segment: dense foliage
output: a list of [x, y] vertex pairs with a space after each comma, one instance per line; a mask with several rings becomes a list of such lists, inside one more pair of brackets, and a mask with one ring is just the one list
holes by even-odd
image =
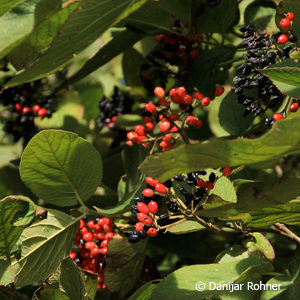
[[299, 113], [300, 85], [299, 41], [300, 33], [300, 2], [295, 0], [43, 0], [1, 0], [0, 5], [0, 104], [1, 108], [0, 157], [0, 299], [68, 300], [107, 299], [145, 300], [175, 299], [299, 299], [300, 243], [300, 117]]

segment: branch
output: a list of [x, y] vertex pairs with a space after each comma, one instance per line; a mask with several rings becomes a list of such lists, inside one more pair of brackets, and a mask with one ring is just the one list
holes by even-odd
[[276, 223], [274, 224], [277, 229], [278, 227], [278, 229], [280, 233], [281, 234], [291, 239], [292, 240], [296, 241], [299, 245], [300, 243], [300, 239], [297, 235], [287, 228], [284, 224], [280, 223]]

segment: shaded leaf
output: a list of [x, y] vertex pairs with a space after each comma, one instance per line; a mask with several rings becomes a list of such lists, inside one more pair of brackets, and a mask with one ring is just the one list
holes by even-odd
[[0, 4], [0, 16], [2, 16], [4, 14], [10, 9], [17, 5], [18, 3], [26, 1], [24, 0], [2, 0]]
[[[0, 286], [3, 285], [5, 286], [10, 284], [14, 282], [15, 276], [14, 270], [13, 269], [7, 261], [5, 260], [0, 259]], [[0, 297], [2, 292], [0, 288]], [[8, 299], [3, 297], [2, 297], [1, 299]]]
[[127, 300], [151, 300], [153, 292], [159, 282], [158, 280], [153, 280], [155, 281], [148, 282], [141, 287], [128, 298]]
[[205, 229], [206, 228], [197, 222], [198, 221], [187, 220], [184, 219], [180, 221], [168, 226], [166, 230], [168, 232], [175, 234], [183, 234], [197, 231]]

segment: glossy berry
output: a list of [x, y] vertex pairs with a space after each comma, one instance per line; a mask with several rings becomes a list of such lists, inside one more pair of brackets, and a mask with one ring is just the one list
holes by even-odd
[[137, 139], [138, 138], [138, 134], [135, 132], [131, 131], [127, 133], [127, 137], [128, 139], [133, 141]]
[[142, 202], [138, 202], [137, 205], [137, 210], [142, 213], [146, 214], [150, 213], [149, 212], [148, 206], [144, 203]]
[[198, 100], [203, 100], [201, 99], [205, 96], [200, 92], [194, 92], [193, 94], [193, 98], [197, 99]]
[[39, 109], [40, 111], [40, 106], [38, 105], [34, 105], [32, 109], [35, 113], [38, 113]]
[[274, 115], [272, 116], [275, 121], [278, 121], [283, 119], [283, 115], [279, 113], [274, 113], [276, 114], [272, 114]]
[[144, 197], [152, 197], [154, 195], [154, 191], [151, 189], [148, 188], [144, 189], [142, 193]]
[[207, 184], [204, 180], [200, 179], [196, 179], [198, 180], [196, 181], [198, 186], [201, 188], [207, 188]]
[[109, 248], [105, 247], [100, 249], [100, 253], [104, 255], [107, 253], [108, 249]]
[[137, 215], [137, 219], [141, 222], [147, 225], [152, 225], [153, 223], [153, 222], [152, 218], [143, 213], [138, 213]]
[[39, 109], [37, 115], [38, 113], [38, 116], [42, 118], [42, 117], [46, 116], [47, 112], [48, 111], [44, 108], [40, 108], [42, 109]]
[[222, 171], [222, 175], [225, 176], [229, 176], [233, 170], [233, 168], [229, 167], [225, 167]]
[[93, 239], [93, 234], [90, 232], [88, 232], [83, 235], [83, 239], [88, 242], [88, 241], [92, 241]]
[[143, 136], [145, 134], [144, 127], [143, 125], [138, 125], [135, 127], [135, 131], [138, 135]]
[[293, 20], [295, 16], [294, 17], [294, 13], [290, 12], [289, 12], [287, 13], [286, 14], [286, 18], [290, 20]]
[[286, 18], [283, 18], [280, 22], [280, 27], [285, 30], [289, 30], [291, 28], [291, 24], [290, 19]]
[[282, 34], [278, 37], [277, 42], [280, 44], [286, 44], [284, 43], [288, 42], [289, 38], [289, 35], [285, 33], [286, 34]]
[[151, 177], [146, 177], [145, 180], [148, 184], [154, 187], [158, 182], [158, 180], [156, 180]]
[[30, 112], [32, 110], [28, 107], [23, 107], [22, 112], [24, 115]]
[[141, 222], [137, 222], [135, 225], [135, 229], [136, 231], [140, 231], [143, 230], [143, 229], [145, 225], [145, 224]]
[[20, 112], [22, 109], [22, 105], [20, 103], [16, 103], [15, 106], [15, 111]]
[[161, 132], [165, 132], [169, 130], [171, 126], [170, 122], [168, 121], [163, 121], [165, 122], [161, 122], [159, 126], [159, 128]]
[[146, 103], [145, 110], [148, 111], [153, 115], [157, 114], [156, 113], [156, 106], [154, 104], [150, 103], [148, 103], [147, 105]]
[[189, 95], [185, 95], [183, 98], [184, 103], [187, 105], [191, 105], [193, 102], [193, 100], [191, 96]]
[[193, 125], [195, 120], [197, 119], [193, 116], [187, 116], [186, 119], [186, 123], [190, 125]]
[[158, 207], [157, 202], [153, 201], [150, 201], [148, 204], [148, 209], [150, 213], [155, 214], [157, 213], [158, 209]]
[[224, 92], [224, 87], [220, 87], [215, 90], [215, 95], [216, 97], [221, 96]]
[[168, 100], [167, 100], [164, 98], [160, 98], [158, 104], [159, 102], [159, 105], [163, 106], [167, 106], [169, 104]]
[[202, 127], [203, 123], [202, 120], [196, 119], [195, 121], [194, 119], [193, 125], [195, 128], [199, 128]]
[[165, 92], [163, 88], [161, 87], [156, 87], [154, 90], [154, 94], [159, 98], [164, 98], [165, 96]]
[[299, 106], [300, 105], [296, 102], [297, 103], [292, 103], [290, 106], [290, 111], [292, 112], [296, 112], [298, 110]]
[[210, 102], [210, 98], [208, 97], [204, 97], [201, 101], [202, 106], [208, 106]]
[[157, 230], [153, 227], [149, 228], [147, 231], [147, 235], [151, 237], [153, 237], [157, 236], [158, 233]]
[[167, 188], [162, 184], [159, 183], [155, 185], [155, 189], [158, 193], [162, 194], [166, 194], [167, 192]]

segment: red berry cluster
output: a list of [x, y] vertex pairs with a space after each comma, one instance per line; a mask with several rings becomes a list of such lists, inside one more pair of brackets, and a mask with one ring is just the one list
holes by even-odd
[[284, 44], [288, 42], [289, 41], [294, 43], [296, 40], [297, 39], [295, 35], [290, 32], [291, 26], [292, 28], [292, 22], [294, 19], [294, 13], [290, 12], [288, 12], [285, 14], [285, 18], [281, 19], [280, 23], [279, 24], [282, 29], [288, 31], [288, 33], [284, 33], [279, 36], [277, 40], [278, 43], [280, 44]]
[[[163, 134], [162, 135], [159, 145], [163, 151], [171, 150], [174, 147], [175, 141], [173, 134], [178, 133], [180, 126], [176, 121], [186, 122], [187, 124], [196, 128], [200, 128], [203, 124], [202, 120], [198, 119], [193, 112], [195, 107], [201, 106], [205, 107], [208, 106], [211, 100], [209, 97], [205, 97], [201, 92], [197, 91], [191, 95], [186, 91], [185, 87], [182, 86], [177, 88], [172, 88], [169, 92], [169, 96], [166, 96], [165, 90], [161, 87], [157, 87], [154, 89], [154, 93], [159, 99], [158, 104], [148, 103], [145, 106], [145, 111], [143, 114], [143, 119], [144, 125], [137, 125], [134, 131], [130, 131], [126, 134], [128, 139], [126, 143], [129, 146], [133, 146], [134, 143], [139, 143], [146, 147], [149, 145], [149, 139], [146, 135], [152, 133], [158, 123], [159, 132]], [[215, 92], [215, 96], [219, 96], [223, 94], [224, 90], [224, 87], [218, 87]], [[182, 113], [178, 115], [177, 111], [182, 111]], [[158, 106], [162, 108], [158, 110]]]
[[88, 272], [93, 273], [97, 273], [98, 277], [98, 289], [105, 289], [103, 270], [105, 266], [105, 256], [108, 250], [108, 245], [109, 241], [113, 238], [114, 234], [114, 224], [113, 219], [103, 217], [95, 220], [88, 221], [85, 219], [80, 219], [80, 225], [76, 232], [73, 242], [77, 247], [77, 249], [73, 251], [71, 249], [69, 256], [75, 261], [78, 266]]

